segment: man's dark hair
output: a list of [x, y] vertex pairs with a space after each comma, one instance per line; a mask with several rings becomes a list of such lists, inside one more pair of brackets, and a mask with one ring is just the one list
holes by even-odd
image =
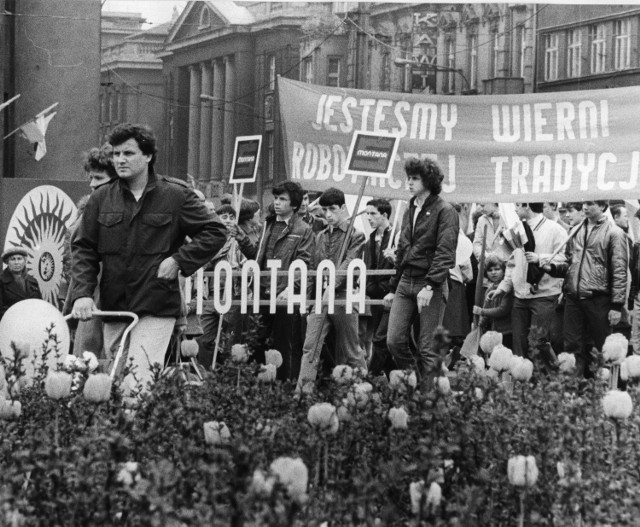
[[108, 143], [106, 143], [99, 148], [94, 147], [84, 154], [84, 160], [83, 167], [86, 172], [102, 172], [107, 173], [110, 179], [116, 178], [117, 174], [113, 165], [112, 158], [112, 146]]
[[260, 205], [254, 200], [247, 200], [243, 199], [240, 208], [240, 212], [238, 216], [238, 223], [242, 224], [253, 218], [253, 217], [258, 210], [260, 210]]
[[532, 212], [537, 213], [543, 213], [544, 209], [544, 202], [534, 202], [536, 203], [531, 203], [523, 204], [528, 206]]
[[380, 214], [386, 214], [388, 219], [390, 218], [392, 212], [392, 208], [390, 202], [383, 198], [376, 198], [367, 202], [366, 206], [371, 206], [376, 208]]
[[598, 200], [600, 201], [595, 201], [596, 204], [602, 207], [603, 207], [603, 212], [605, 212], [607, 210], [608, 206], [608, 201], [606, 200]]
[[150, 155], [151, 159], [149, 163], [149, 172], [153, 174], [153, 167], [155, 162], [157, 151], [156, 142], [156, 138], [153, 132], [149, 126], [145, 125], [126, 123], [115, 126], [108, 136], [107, 141], [112, 146], [118, 146], [130, 139], [134, 139], [144, 155]]
[[567, 202], [565, 205], [567, 209], [568, 210], [572, 209], [577, 211], [581, 211], [583, 207], [582, 204], [582, 202]]
[[434, 195], [439, 195], [442, 189], [442, 182], [444, 178], [444, 174], [438, 164], [434, 161], [428, 158], [420, 159], [414, 157], [407, 160], [405, 164], [405, 171], [408, 176], [420, 176], [424, 188]]
[[217, 216], [218, 215], [227, 214], [232, 215], [235, 219], [236, 215], [236, 211], [231, 205], [225, 204], [219, 207], [216, 211]]
[[291, 204], [294, 210], [294, 213], [298, 211], [302, 203], [304, 192], [300, 184], [296, 182], [292, 181], [285, 181], [280, 183], [272, 189], [272, 195], [277, 196], [287, 193], [289, 196]]
[[616, 204], [610, 206], [610, 212], [612, 217], [614, 218], [618, 217], [621, 213], [621, 209], [626, 208], [624, 204]]
[[319, 199], [319, 205], [322, 207], [330, 207], [334, 205], [341, 206], [346, 204], [345, 195], [343, 191], [334, 187], [331, 187], [322, 193]]

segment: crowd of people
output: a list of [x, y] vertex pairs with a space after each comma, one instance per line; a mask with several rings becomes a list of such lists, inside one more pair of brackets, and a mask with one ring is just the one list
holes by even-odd
[[[404, 164], [408, 204], [395, 233], [392, 204], [384, 197], [366, 202], [369, 235], [353, 227], [343, 191], [334, 187], [312, 195], [292, 180], [273, 186], [273, 200], [263, 218], [258, 201], [242, 199], [238, 208], [232, 199], [223, 199], [217, 206], [183, 181], [155, 174], [156, 139], [147, 126], [123, 124], [113, 129], [105, 146], [88, 151], [84, 167], [90, 182], [91, 194], [79, 201], [77, 221], [69, 228], [65, 264], [64, 311], [77, 318], [73, 353], [89, 350], [111, 359], [128, 323], [117, 319], [95, 320], [93, 310], [133, 311], [141, 318], [128, 339], [128, 356], [135, 368], [125, 379], [125, 389], [134, 392], [151, 380], [153, 363], [164, 364], [172, 340], [181, 333], [198, 340], [200, 364], [211, 369], [222, 329], [228, 337], [227, 343], [240, 343], [249, 329], [256, 331], [253, 359], [264, 363], [266, 350], [276, 348], [284, 359], [277, 378], [296, 382], [297, 391], [313, 387], [323, 361], [357, 367], [379, 376], [395, 369], [413, 370], [426, 388], [439, 373], [442, 351], [434, 342], [434, 330], [443, 325], [452, 339], [449, 360], [453, 360], [471, 329], [500, 331], [504, 343], [520, 356], [531, 357], [535, 347], [550, 364], [560, 350], [575, 354], [577, 375], [591, 375], [590, 366], [608, 334], [619, 331], [630, 338], [630, 352], [640, 352], [638, 283], [638, 246], [629, 233], [630, 216], [623, 202], [588, 201], [573, 203], [516, 203], [517, 223], [509, 225], [498, 203], [456, 204], [441, 198], [443, 172], [433, 160], [412, 158]], [[279, 260], [283, 271], [298, 259], [314, 270], [322, 260], [331, 260], [338, 270], [345, 270], [356, 257], [364, 259], [367, 269], [388, 271], [360, 279], [368, 298], [375, 301], [364, 313], [350, 312], [338, 301], [333, 312], [290, 312], [280, 304], [273, 313], [261, 307], [257, 326], [237, 308], [221, 316], [209, 301], [199, 317], [185, 301], [184, 279], [199, 269], [212, 270], [223, 260], [236, 270], [247, 260], [255, 260], [262, 271], [268, 269], [268, 260]], [[25, 269], [26, 250], [17, 246], [1, 255], [6, 267], [0, 282], [1, 313], [17, 300], [40, 297], [36, 280]], [[275, 285], [278, 301], [306, 290], [309, 298], [316, 290], [315, 280], [294, 283], [291, 291], [286, 277], [278, 277]], [[323, 300], [347, 298], [347, 277], [337, 275], [334, 292], [323, 282]], [[260, 281], [260, 295], [267, 299], [273, 286], [267, 276]], [[202, 290], [206, 301], [213, 294], [210, 280]], [[472, 247], [467, 256], [460, 249], [462, 240]], [[232, 294], [239, 299], [239, 281], [234, 281]]]

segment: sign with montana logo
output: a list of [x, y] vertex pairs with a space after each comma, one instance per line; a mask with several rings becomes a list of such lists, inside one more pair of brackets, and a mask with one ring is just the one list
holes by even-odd
[[368, 134], [360, 132], [355, 132], [352, 139], [351, 145], [347, 159], [345, 173], [348, 174], [389, 178], [391, 173], [399, 141], [397, 136], [377, 134]]
[[252, 136], [240, 136], [236, 137], [232, 166], [232, 171], [230, 175], [229, 183], [253, 183], [256, 179], [261, 147], [262, 135], [254, 135]]

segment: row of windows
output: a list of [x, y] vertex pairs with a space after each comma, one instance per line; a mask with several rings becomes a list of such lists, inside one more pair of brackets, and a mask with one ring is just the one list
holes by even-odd
[[635, 51], [635, 44], [632, 48], [632, 41], [638, 41], [633, 29], [635, 20], [628, 17], [610, 22], [604, 22], [584, 27], [573, 28], [562, 32], [556, 32], [544, 35], [543, 45], [544, 53], [544, 81], [553, 81], [562, 78], [573, 78], [591, 74], [597, 74], [609, 71], [619, 71], [634, 67], [632, 63], [632, 49]]

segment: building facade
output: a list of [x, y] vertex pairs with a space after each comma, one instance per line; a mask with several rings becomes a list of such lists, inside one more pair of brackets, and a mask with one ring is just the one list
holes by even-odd
[[640, 84], [640, 56], [639, 51], [640, 5], [555, 5], [551, 4], [540, 10], [538, 17], [538, 39], [537, 90], [541, 92], [613, 88]]

